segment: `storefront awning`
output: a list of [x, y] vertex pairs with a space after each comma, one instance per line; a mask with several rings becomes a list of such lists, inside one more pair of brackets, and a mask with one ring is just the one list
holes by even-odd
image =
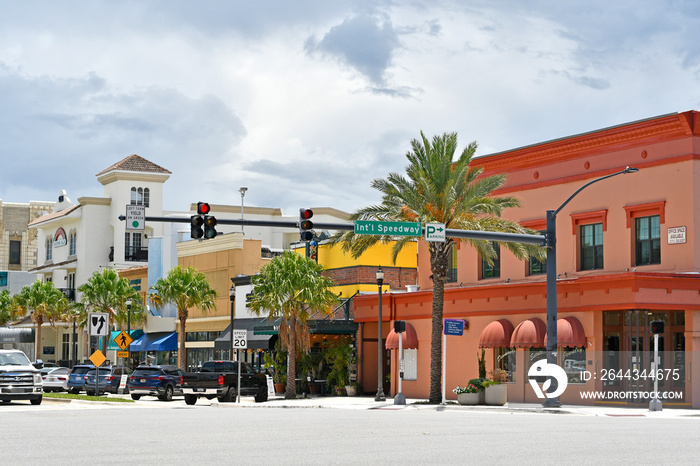
[[[235, 319], [234, 324], [234, 329], [239, 330], [247, 330], [247, 347], [250, 349], [270, 349], [270, 340], [273, 336], [270, 334], [254, 334], [254, 330], [255, 326], [260, 324], [267, 319], [252, 318], [254, 319], [246, 318], [244, 319]], [[230, 324], [220, 335], [215, 341], [215, 345], [214, 348], [218, 350], [226, 350], [230, 349], [231, 342], [230, 338], [231, 330]]]
[[[416, 349], [418, 345], [417, 333], [411, 323], [405, 322], [405, 332], [403, 332], [402, 341], [402, 347], [405, 349]], [[386, 349], [398, 349], [399, 345], [399, 336], [392, 327], [392, 329], [387, 337], [385, 345]]]
[[[358, 324], [351, 320], [313, 319], [308, 321], [309, 330], [311, 334], [350, 335], [355, 334], [358, 329]], [[254, 335], [277, 335], [282, 318], [277, 318], [271, 321], [267, 319], [263, 319], [261, 323], [254, 325]]]
[[[557, 320], [557, 347], [586, 347], [586, 336], [582, 325], [576, 317], [567, 317]], [[544, 343], [546, 347], [546, 333], [545, 335]]]
[[153, 351], [178, 351], [178, 343], [177, 332], [156, 332], [154, 333], [146, 333], [130, 345], [130, 351], [134, 352]]
[[[114, 350], [121, 351], [121, 348], [116, 344], [115, 339], [123, 330], [119, 330], [117, 331], [111, 331], [110, 339], [109, 340], [107, 350]], [[143, 330], [139, 329], [134, 329], [136, 330], [131, 330], [131, 336], [133, 340], [137, 340], [139, 338], [144, 334]], [[102, 340], [101, 342], [102, 337], [100, 337], [100, 347], [101, 349]]]
[[514, 329], [510, 343], [510, 347], [528, 348], [531, 347], [543, 347], [544, 338], [546, 333], [546, 325], [540, 318], [532, 318], [522, 322]]
[[32, 328], [0, 328], [0, 344], [23, 343], [31, 343], [35, 341], [34, 334], [35, 330]]
[[506, 319], [499, 319], [488, 324], [481, 333], [479, 341], [479, 348], [506, 348], [511, 346], [511, 340], [514, 329], [513, 324]]

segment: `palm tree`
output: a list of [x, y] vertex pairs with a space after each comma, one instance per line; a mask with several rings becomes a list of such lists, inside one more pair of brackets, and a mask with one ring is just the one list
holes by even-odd
[[331, 279], [322, 274], [323, 267], [313, 260], [302, 255], [288, 251], [283, 254], [275, 257], [260, 270], [259, 274], [251, 278], [254, 289], [248, 308], [258, 315], [265, 313], [270, 318], [283, 317], [279, 330], [279, 338], [283, 349], [287, 349], [287, 381], [285, 398], [296, 398], [295, 376], [296, 372], [296, 355], [298, 350], [305, 354], [309, 349], [310, 336], [307, 322], [310, 316], [310, 311], [320, 311], [328, 316], [339, 299], [328, 289], [335, 284]]
[[[75, 305], [82, 320], [86, 322], [87, 314], [93, 312], [100, 312], [107, 313], [109, 329], [115, 323], [122, 324], [126, 322], [128, 312], [126, 304], [127, 299], [132, 299], [131, 315], [133, 321], [137, 323], [143, 320], [141, 298], [138, 292], [131, 286], [126, 278], [120, 277], [115, 269], [104, 269], [94, 273], [77, 291], [81, 293], [80, 302]], [[109, 338], [102, 338], [102, 352], [106, 353]], [[66, 319], [72, 319], [72, 316], [66, 316]]]
[[36, 325], [36, 360], [41, 353], [41, 327], [44, 322], [48, 322], [53, 325], [63, 312], [68, 308], [69, 304], [67, 299], [61, 291], [54, 287], [53, 282], [48, 282], [42, 283], [40, 279], [31, 284], [23, 287], [19, 294], [13, 296], [13, 302], [15, 307], [15, 311], [24, 314], [28, 311], [31, 311], [31, 316], [33, 321]]
[[[352, 220], [367, 220], [442, 223], [449, 229], [454, 229], [517, 233], [534, 233], [512, 221], [501, 218], [502, 212], [508, 208], [519, 207], [519, 201], [511, 196], [493, 197], [492, 192], [502, 186], [506, 179], [505, 174], [481, 177], [482, 169], [470, 166], [477, 144], [472, 141], [454, 161], [457, 148], [457, 133], [447, 133], [434, 137], [431, 143], [421, 131], [421, 140], [411, 140], [411, 150], [406, 155], [409, 162], [405, 176], [397, 173], [390, 173], [387, 179], [374, 179], [371, 186], [382, 193], [382, 204], [360, 209], [352, 216]], [[492, 262], [496, 255], [493, 243], [483, 240], [447, 238], [445, 242], [429, 242], [428, 247], [430, 258], [433, 287], [430, 380], [430, 403], [441, 402], [441, 373], [444, 285], [448, 269], [448, 261], [451, 249], [456, 241], [463, 241], [474, 247], [486, 261]], [[336, 235], [334, 240], [341, 243], [344, 249], [357, 258], [370, 246], [379, 241], [394, 241], [391, 257], [394, 261], [402, 248], [416, 239], [409, 237], [398, 238], [383, 236], [355, 235], [352, 231]], [[535, 246], [518, 243], [507, 242], [502, 244], [519, 258], [524, 258], [531, 254], [544, 258], [542, 250]]]
[[149, 295], [155, 306], [160, 309], [166, 304], [171, 303], [177, 308], [178, 318], [180, 322], [178, 359], [181, 370], [186, 370], [185, 336], [186, 324], [189, 308], [198, 308], [204, 313], [216, 309], [217, 291], [211, 288], [205, 275], [191, 266], [186, 267], [176, 266], [168, 273], [167, 277], [159, 279], [150, 289], [154, 292]]
[[8, 290], [0, 291], [0, 326], [5, 326], [9, 323], [21, 317], [21, 313], [18, 313], [17, 307], [13, 306], [12, 298]]

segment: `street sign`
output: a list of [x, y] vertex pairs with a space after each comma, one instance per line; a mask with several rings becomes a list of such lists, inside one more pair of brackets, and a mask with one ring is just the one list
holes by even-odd
[[129, 356], [129, 352], [127, 351], [117, 351], [117, 357], [120, 358], [128, 358]]
[[464, 320], [460, 319], [444, 319], [444, 335], [455, 335], [459, 336], [463, 335], [464, 329]]
[[89, 316], [89, 336], [108, 336], [109, 332], [109, 322], [107, 313], [90, 313]]
[[358, 220], [354, 222], [354, 234], [375, 235], [406, 236], [421, 236], [422, 230], [422, 225], [418, 222], [398, 222], [376, 221], [368, 221]]
[[446, 238], [445, 233], [445, 224], [437, 223], [426, 223], [425, 236], [425, 240], [429, 242], [445, 242]]
[[126, 350], [129, 346], [133, 340], [126, 331], [122, 331], [121, 333], [114, 338], [114, 342], [123, 350]]
[[233, 330], [233, 349], [247, 349], [247, 330]]
[[126, 205], [126, 214], [125, 218], [126, 222], [126, 229], [131, 230], [145, 230], [145, 205]]
[[99, 350], [96, 350], [89, 358], [92, 363], [97, 367], [101, 366], [106, 360], [106, 358], [103, 353]]

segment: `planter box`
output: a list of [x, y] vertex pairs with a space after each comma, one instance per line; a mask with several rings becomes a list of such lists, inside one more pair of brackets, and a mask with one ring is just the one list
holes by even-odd
[[346, 385], [345, 388], [345, 389], [347, 396], [356, 396], [357, 392], [355, 387], [350, 385]]
[[506, 384], [497, 384], [486, 387], [485, 392], [485, 403], [488, 405], [496, 405], [501, 406], [507, 403], [507, 388], [508, 388]]
[[460, 393], [457, 397], [459, 405], [477, 405], [479, 402], [479, 393]]

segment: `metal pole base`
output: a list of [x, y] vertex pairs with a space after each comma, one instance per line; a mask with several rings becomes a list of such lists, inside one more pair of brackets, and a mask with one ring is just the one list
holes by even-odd
[[548, 398], [541, 404], [546, 408], [557, 408], [561, 407], [561, 402], [557, 399], [559, 398]]
[[406, 405], [406, 399], [405, 397], [401, 392], [394, 397], [394, 405]]
[[662, 411], [662, 402], [657, 398], [655, 398], [650, 401], [649, 406], [649, 411]]
[[378, 391], [374, 400], [379, 402], [382, 401], [386, 401], [386, 397], [382, 390]]

